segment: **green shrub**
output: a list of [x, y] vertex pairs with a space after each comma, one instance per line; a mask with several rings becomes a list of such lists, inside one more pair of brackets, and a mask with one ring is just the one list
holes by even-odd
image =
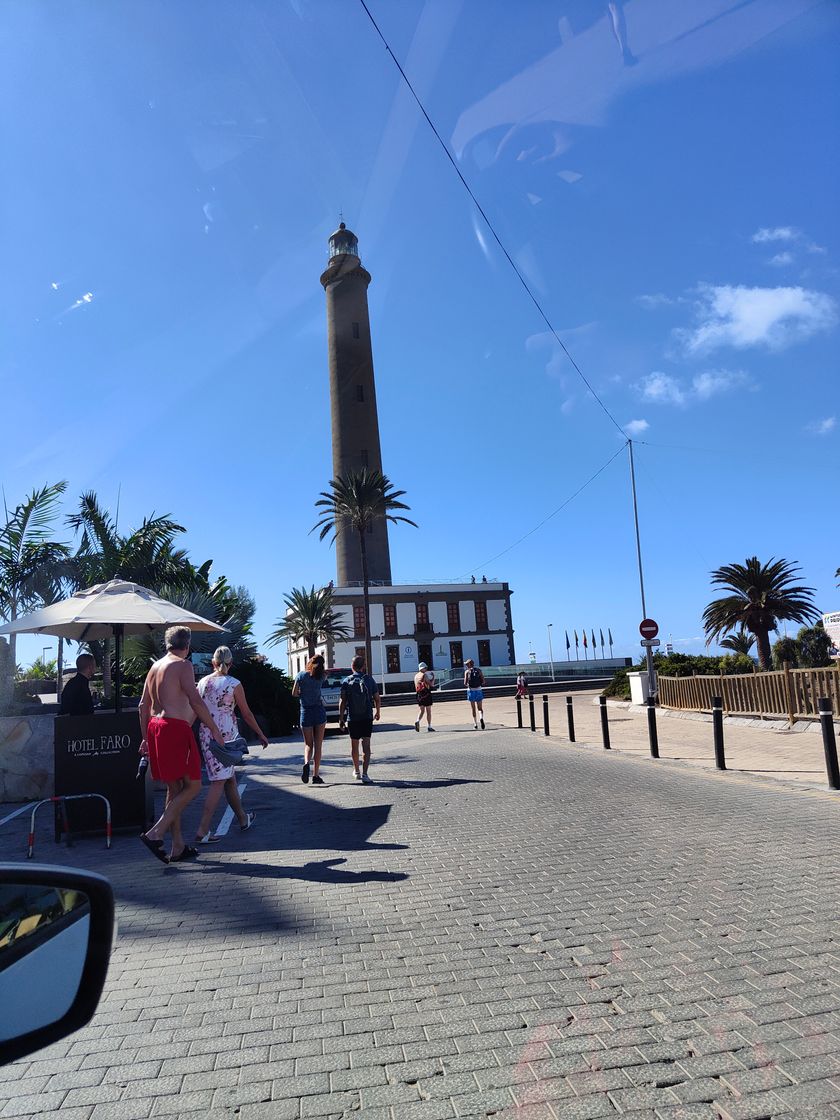
[[783, 669], [786, 661], [793, 668], [799, 667], [799, 645], [796, 639], [787, 637], [782, 637], [777, 640], [772, 648], [772, 662], [775, 669]]
[[734, 654], [721, 657], [718, 661], [718, 672], [724, 675], [743, 674], [755, 673], [756, 668], [755, 664], [751, 657], [745, 654]]
[[823, 626], [822, 622], [818, 622], [814, 627], [801, 627], [796, 639], [799, 650], [799, 662], [802, 667], [811, 668], [830, 666], [832, 662], [830, 655], [831, 641]]
[[250, 709], [267, 723], [266, 734], [277, 737], [290, 735], [298, 722], [300, 704], [291, 695], [292, 682], [282, 670], [259, 658], [254, 658], [234, 664], [232, 673], [242, 683]]
[[624, 668], [620, 668], [616, 672], [611, 682], [603, 690], [602, 695], [609, 697], [625, 700], [630, 700], [630, 685], [628, 677], [628, 669]]

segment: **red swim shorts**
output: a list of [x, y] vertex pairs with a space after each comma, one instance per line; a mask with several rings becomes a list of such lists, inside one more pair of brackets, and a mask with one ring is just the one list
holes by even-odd
[[173, 782], [186, 778], [200, 781], [201, 774], [199, 753], [191, 725], [184, 720], [173, 718], [152, 717], [149, 721], [147, 731], [147, 739], [151, 772], [153, 779], [168, 782]]

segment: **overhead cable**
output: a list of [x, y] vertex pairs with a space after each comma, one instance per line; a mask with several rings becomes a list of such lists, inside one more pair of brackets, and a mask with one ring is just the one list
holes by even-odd
[[593, 398], [598, 404], [610, 421], [626, 440], [627, 434], [590, 383], [562, 340], [539, 301], [502, 241], [493, 224], [462, 173], [456, 161], [432, 120], [364, 0], [359, 1], [369, 19], [450, 163], [500, 249], [552, 335]]

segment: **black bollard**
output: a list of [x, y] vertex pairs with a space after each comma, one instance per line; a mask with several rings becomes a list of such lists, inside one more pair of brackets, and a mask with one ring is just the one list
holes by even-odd
[[658, 759], [659, 755], [655, 701], [654, 697], [650, 696], [647, 699], [647, 710], [650, 751], [651, 757]]
[[523, 728], [522, 705], [521, 698], [517, 696], [516, 700], [517, 716], [517, 725], [519, 729]]
[[569, 742], [575, 742], [575, 731], [573, 705], [573, 699], [570, 695], [566, 697], [567, 715]]
[[610, 738], [606, 697], [600, 695], [599, 701], [603, 748], [610, 751]]
[[838, 765], [838, 760], [831, 702], [829, 698], [822, 697], [817, 700], [822, 733], [829, 789], [840, 790], [840, 769]]
[[714, 742], [715, 764], [717, 769], [722, 771], [726, 770], [724, 747], [723, 702], [721, 697], [714, 696], [711, 701]]
[[533, 695], [529, 696], [530, 720], [530, 728], [532, 732], [536, 732], [535, 706]]
[[543, 694], [543, 712], [544, 732], [545, 736], [550, 736], [549, 717], [549, 713], [548, 696]]

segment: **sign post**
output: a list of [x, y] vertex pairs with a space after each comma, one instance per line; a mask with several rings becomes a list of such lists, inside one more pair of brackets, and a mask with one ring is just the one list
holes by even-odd
[[645, 647], [648, 688], [647, 687], [648, 697], [655, 697], [658, 690], [653, 659], [653, 647], [660, 644], [658, 639], [659, 627], [657, 621], [645, 617], [640, 624], [639, 630], [643, 640], [641, 644]]

